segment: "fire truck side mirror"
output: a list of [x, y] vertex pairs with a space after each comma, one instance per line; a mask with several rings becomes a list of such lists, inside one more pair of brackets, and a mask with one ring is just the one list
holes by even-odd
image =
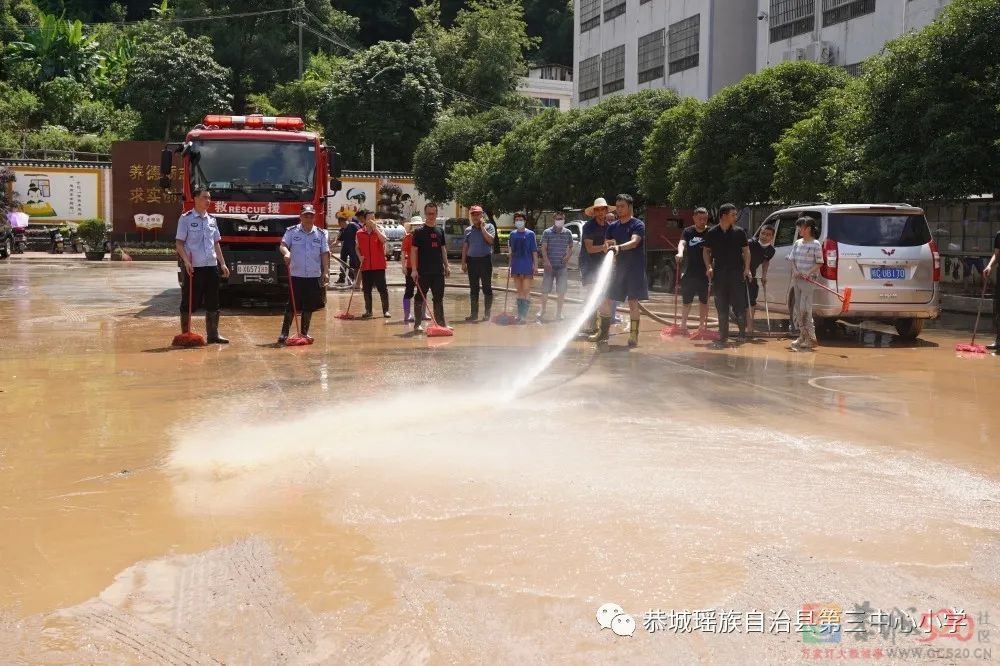
[[335, 178], [331, 179], [329, 189], [333, 194], [339, 193], [341, 190], [343, 185], [340, 179]]
[[[169, 187], [169, 182], [173, 159], [173, 152], [170, 148], [165, 148], [161, 151], [160, 170], [160, 178], [161, 186], [165, 187]], [[164, 179], [166, 179], [167, 185], [163, 185]]]
[[328, 171], [330, 179], [338, 179], [342, 176], [341, 155], [331, 147], [328, 152]]

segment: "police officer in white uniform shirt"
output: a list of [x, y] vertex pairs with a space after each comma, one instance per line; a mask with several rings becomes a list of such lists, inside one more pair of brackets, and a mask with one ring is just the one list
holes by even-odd
[[182, 332], [190, 332], [189, 295], [193, 292], [191, 310], [196, 311], [202, 307], [206, 309], [207, 343], [226, 344], [230, 341], [219, 335], [219, 292], [220, 276], [227, 279], [230, 273], [225, 261], [220, 244], [221, 236], [215, 218], [208, 213], [211, 196], [207, 188], [195, 187], [193, 193], [194, 209], [179, 217], [175, 239], [175, 248], [183, 262], [185, 271], [180, 308]]
[[[327, 230], [315, 226], [315, 211], [313, 205], [305, 204], [300, 214], [300, 223], [287, 229], [280, 244], [280, 250], [289, 272], [296, 308], [301, 314], [301, 333], [312, 341], [308, 333], [313, 312], [325, 307], [325, 296], [329, 281], [330, 253]], [[284, 315], [281, 332], [278, 339], [278, 344], [284, 344], [288, 336], [293, 317], [292, 303], [290, 299]]]

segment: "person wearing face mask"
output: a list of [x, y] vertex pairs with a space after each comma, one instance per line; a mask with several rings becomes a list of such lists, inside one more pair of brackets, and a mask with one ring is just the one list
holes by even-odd
[[516, 213], [514, 217], [516, 230], [510, 233], [508, 242], [510, 254], [509, 272], [514, 280], [517, 294], [517, 310], [516, 323], [525, 324], [530, 308], [530, 293], [534, 275], [537, 271], [538, 249], [535, 235], [533, 231], [526, 229], [526, 219], [524, 213]]
[[750, 263], [751, 277], [747, 285], [749, 300], [747, 311], [747, 332], [752, 335], [754, 331], [754, 314], [759, 292], [759, 287], [757, 275], [758, 268], [761, 269], [760, 283], [766, 285], [770, 261], [775, 255], [776, 251], [773, 245], [776, 230], [770, 225], [764, 225], [760, 230], [758, 236], [752, 239], [748, 243], [751, 258]]
[[545, 318], [547, 298], [555, 283], [557, 296], [556, 305], [556, 320], [563, 320], [562, 312], [567, 286], [567, 267], [573, 243], [573, 235], [565, 226], [565, 213], [557, 212], [554, 216], [553, 225], [545, 230], [542, 235], [541, 249], [544, 271], [540, 311], [537, 316], [538, 322], [543, 322]]

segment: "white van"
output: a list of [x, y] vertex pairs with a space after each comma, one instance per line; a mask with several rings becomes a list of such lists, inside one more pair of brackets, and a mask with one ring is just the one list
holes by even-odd
[[791, 265], [786, 258], [798, 236], [795, 221], [802, 216], [817, 220], [824, 261], [818, 281], [841, 293], [846, 286], [852, 289], [848, 312], [842, 314], [842, 303], [835, 295], [817, 287], [814, 296], [814, 314], [818, 331], [828, 330], [830, 325], [838, 319], [850, 322], [874, 320], [892, 324], [903, 339], [914, 339], [919, 335], [926, 320], [938, 317], [940, 309], [941, 258], [922, 209], [905, 204], [854, 204], [834, 205], [823, 203], [781, 209], [769, 216], [764, 223], [776, 227], [775, 244], [776, 253], [768, 273], [767, 302], [772, 310], [788, 314], [791, 309]]

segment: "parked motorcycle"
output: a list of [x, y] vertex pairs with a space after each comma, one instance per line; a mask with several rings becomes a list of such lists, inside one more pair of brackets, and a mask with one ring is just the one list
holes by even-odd
[[64, 238], [59, 230], [54, 230], [51, 234], [51, 244], [50, 253], [55, 254], [64, 254]]
[[18, 228], [20, 229], [14, 229], [12, 233], [13, 239], [13, 253], [17, 254], [21, 254], [25, 252], [27, 247], [27, 237], [24, 229]]

